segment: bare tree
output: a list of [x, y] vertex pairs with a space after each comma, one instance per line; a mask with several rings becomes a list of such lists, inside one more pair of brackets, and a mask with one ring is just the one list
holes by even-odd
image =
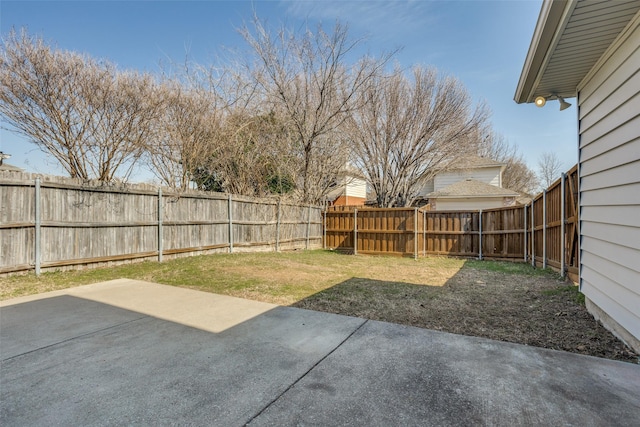
[[300, 163], [291, 161], [294, 157], [287, 121], [271, 110], [263, 95], [256, 90], [257, 83], [252, 72], [236, 63], [230, 63], [223, 67], [207, 66], [195, 63], [186, 58], [183, 63], [171, 63], [169, 68], [163, 66], [165, 78], [165, 114], [158, 126], [160, 136], [150, 150], [149, 155], [154, 171], [172, 186], [183, 187], [191, 180], [202, 190], [217, 191], [253, 196], [288, 193], [295, 187], [294, 180], [295, 172], [290, 166]]
[[[288, 130], [274, 113], [250, 116], [246, 113], [234, 113], [225, 118], [221, 133], [218, 137], [221, 149], [206, 159], [203, 165], [215, 179], [220, 190], [231, 193], [253, 196], [264, 196], [274, 193], [285, 193], [283, 182], [292, 182], [293, 172], [291, 168], [293, 164], [291, 150], [286, 150], [286, 145], [289, 140]], [[290, 184], [287, 189], [291, 191]]]
[[513, 190], [524, 196], [530, 196], [535, 195], [539, 187], [537, 177], [534, 171], [530, 169], [522, 157], [522, 156], [507, 158], [505, 169], [503, 173], [503, 187]]
[[146, 148], [146, 153], [153, 172], [167, 185], [177, 190], [187, 189], [196, 169], [201, 166], [203, 161], [215, 155], [221, 148], [217, 141], [221, 125], [221, 118], [214, 101], [208, 92], [193, 88], [189, 89], [183, 84], [175, 80], [168, 80], [163, 83], [161, 95], [164, 100], [161, 117], [155, 124], [154, 138], [150, 141]]
[[531, 195], [535, 194], [539, 186], [538, 179], [534, 171], [529, 168], [523, 157], [519, 152], [517, 146], [510, 144], [503, 136], [493, 132], [485, 130], [484, 137], [480, 138], [482, 142], [478, 153], [480, 156], [489, 158], [505, 164], [502, 179], [502, 187], [515, 191], [523, 195]]
[[415, 67], [410, 78], [399, 69], [390, 74], [380, 74], [368, 80], [361, 91], [361, 108], [352, 114], [346, 131], [354, 149], [354, 162], [365, 174], [376, 196], [376, 201], [379, 207], [408, 206], [413, 204], [425, 184], [434, 177], [436, 172], [446, 170], [463, 157], [477, 152], [479, 143], [476, 136], [487, 120], [486, 110], [482, 105], [473, 109], [468, 93], [458, 80], [448, 77], [439, 77], [435, 70]]
[[151, 123], [157, 118], [159, 107], [155, 81], [151, 76], [130, 72], [118, 72], [112, 64], [75, 53], [51, 48], [44, 43], [42, 39], [29, 37], [24, 30], [19, 33], [12, 31], [2, 42], [0, 60], [0, 113], [10, 125], [9, 129], [25, 136], [42, 150], [56, 158], [71, 177], [111, 181], [118, 175], [122, 178], [126, 178], [141, 155], [151, 133]]
[[558, 157], [556, 153], [552, 152], [544, 152], [539, 159], [538, 164], [540, 181], [544, 188], [547, 188], [555, 181], [560, 177], [562, 170], [562, 164]]
[[361, 44], [361, 40], [350, 40], [347, 28], [337, 23], [330, 34], [320, 27], [314, 32], [307, 30], [301, 33], [290, 32], [283, 28], [274, 36], [256, 17], [253, 22], [253, 30], [246, 27], [240, 31], [252, 50], [254, 61], [247, 64], [252, 73], [266, 103], [286, 121], [293, 133], [295, 154], [298, 158], [298, 175], [300, 199], [306, 202], [319, 202], [328, 191], [330, 185], [347, 161], [347, 150], [344, 145], [345, 139], [340, 136], [342, 126], [350, 113], [357, 109], [358, 93], [364, 86], [388, 61], [391, 55], [386, 55], [380, 59], [363, 58], [353, 65], [347, 65], [347, 59]]

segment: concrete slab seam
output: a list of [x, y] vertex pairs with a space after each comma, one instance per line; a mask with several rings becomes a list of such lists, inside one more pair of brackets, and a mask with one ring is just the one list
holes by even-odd
[[64, 340], [41, 347], [19, 354], [0, 360], [4, 362], [32, 353], [45, 349], [53, 347], [64, 343], [72, 341], [76, 339], [81, 338], [105, 331], [117, 327], [148, 318], [151, 316], [143, 315], [142, 317], [130, 320], [125, 322], [99, 329], [89, 332], [72, 337]]
[[244, 423], [244, 426], [247, 426], [251, 423], [256, 419], [275, 403], [285, 394], [303, 379], [314, 369], [321, 363], [330, 356], [347, 341], [367, 323], [369, 319], [363, 319], [363, 322], [356, 328], [343, 340], [334, 348], [321, 358], [306, 371], [298, 378], [294, 381], [283, 391], [279, 394], [252, 417], [248, 421]]

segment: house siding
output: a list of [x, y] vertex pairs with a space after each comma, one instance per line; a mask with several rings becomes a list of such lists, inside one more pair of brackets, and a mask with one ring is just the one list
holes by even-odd
[[467, 179], [471, 179], [482, 182], [499, 187], [501, 187], [500, 176], [501, 167], [497, 166], [498, 167], [481, 168], [465, 170], [459, 170], [440, 173], [435, 177], [433, 191], [438, 191], [448, 186]]
[[366, 199], [367, 188], [366, 181], [359, 178], [350, 177], [345, 180], [345, 187], [344, 196]]
[[434, 180], [431, 180], [427, 182], [422, 189], [419, 194], [422, 196], [424, 196], [434, 191]]
[[366, 200], [367, 194], [367, 185], [365, 180], [351, 176], [339, 178], [334, 189], [327, 194], [326, 199], [329, 201], [334, 203], [340, 197], [344, 198], [341, 200], [354, 199], [361, 199]]
[[610, 325], [614, 331], [620, 326], [636, 340], [640, 340], [640, 249], [640, 74], [640, 12], [631, 22], [621, 37], [610, 48], [578, 87], [580, 198], [581, 261], [580, 282], [581, 290], [588, 299], [619, 325]]

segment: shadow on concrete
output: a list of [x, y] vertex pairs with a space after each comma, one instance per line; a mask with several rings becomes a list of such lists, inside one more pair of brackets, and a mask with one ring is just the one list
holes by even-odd
[[75, 296], [64, 295], [2, 307], [0, 311], [2, 354], [0, 369], [0, 425], [246, 425], [414, 425], [537, 424], [624, 425], [640, 417], [640, 367], [629, 364], [477, 338], [288, 307], [277, 307], [216, 333]]

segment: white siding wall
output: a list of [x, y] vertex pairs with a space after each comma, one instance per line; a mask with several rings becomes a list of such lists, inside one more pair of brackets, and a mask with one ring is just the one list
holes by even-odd
[[640, 13], [628, 28], [627, 37], [614, 44], [580, 85], [578, 89], [580, 148], [579, 152], [580, 174], [581, 265], [581, 290], [586, 296], [635, 337], [640, 340], [640, 71]]
[[501, 186], [500, 177], [500, 167], [492, 167], [490, 168], [482, 168], [466, 170], [460, 170], [440, 173], [435, 177], [434, 184], [434, 191], [438, 191], [445, 187], [467, 179], [471, 179], [482, 182], [499, 187]]
[[344, 195], [351, 197], [357, 197], [366, 198], [367, 192], [366, 181], [362, 179], [353, 177], [346, 177], [346, 185]]
[[424, 196], [434, 191], [434, 181], [432, 180], [428, 182], [427, 182], [420, 192], [419, 194], [423, 196]]

